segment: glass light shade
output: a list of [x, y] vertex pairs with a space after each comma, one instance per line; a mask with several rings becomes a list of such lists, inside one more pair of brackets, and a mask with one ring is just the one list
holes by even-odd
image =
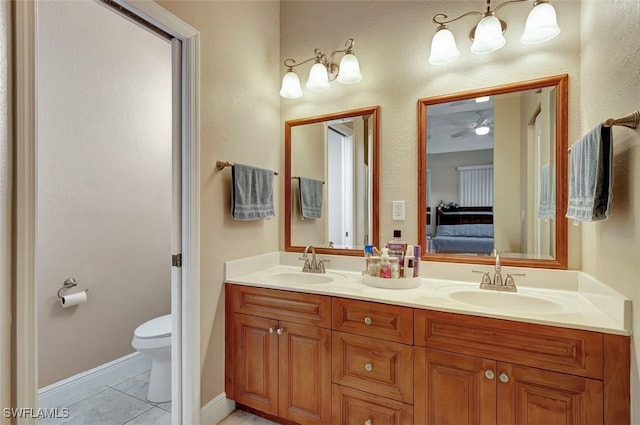
[[552, 39], [558, 35], [561, 31], [557, 24], [557, 19], [555, 9], [548, 3], [539, 3], [531, 10], [527, 18], [524, 32], [520, 40], [524, 44], [538, 44]]
[[486, 135], [489, 133], [490, 129], [488, 126], [480, 126], [475, 128], [475, 134], [480, 135]]
[[310, 68], [309, 77], [306, 86], [309, 90], [316, 92], [321, 92], [329, 90], [330, 87], [328, 79], [328, 73], [326, 67], [321, 63], [316, 63]]
[[452, 33], [447, 28], [439, 29], [434, 36], [431, 43], [431, 52], [428, 61], [430, 64], [437, 65], [449, 62], [457, 58], [460, 53], [456, 45], [455, 39]]
[[291, 99], [302, 97], [302, 93], [300, 85], [300, 81], [297, 75], [294, 71], [289, 71], [284, 75], [280, 92], [280, 96]]
[[356, 57], [352, 54], [345, 54], [340, 62], [338, 75], [336, 79], [339, 83], [344, 84], [353, 84], [357, 83], [361, 81], [363, 77], [360, 71], [359, 63]]
[[476, 28], [473, 42], [471, 48], [471, 52], [475, 54], [486, 54], [494, 52], [501, 48], [506, 44], [506, 39], [503, 37], [501, 24], [498, 18], [492, 15], [488, 15], [481, 19]]

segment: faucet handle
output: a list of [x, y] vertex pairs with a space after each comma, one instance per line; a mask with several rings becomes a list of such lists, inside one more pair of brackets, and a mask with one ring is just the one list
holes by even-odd
[[515, 292], [517, 292], [517, 289], [513, 275], [525, 275], [522, 273], [513, 274], [511, 273], [507, 273], [506, 280], [505, 278], [504, 284], [500, 289], [504, 291]]
[[480, 285], [480, 289], [494, 289], [494, 286], [491, 280], [491, 278], [489, 272], [482, 271], [476, 270], [472, 270], [473, 273], [481, 273], [483, 274]]
[[309, 259], [305, 259], [305, 262], [303, 266], [302, 272], [311, 272], [311, 265]]

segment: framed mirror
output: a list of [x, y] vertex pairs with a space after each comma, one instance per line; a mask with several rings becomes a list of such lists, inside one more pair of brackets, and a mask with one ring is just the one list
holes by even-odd
[[364, 108], [300, 119], [285, 121], [285, 251], [303, 251], [306, 246], [312, 245], [318, 253], [362, 256], [365, 244], [378, 245], [379, 216], [378, 211], [379, 177], [379, 106]]
[[492, 255], [499, 251], [503, 265], [567, 269], [567, 221], [564, 217], [567, 199], [568, 75], [560, 75], [540, 79], [422, 99], [418, 99], [419, 145], [419, 213], [418, 234], [423, 246], [423, 260], [469, 263], [491, 264], [495, 261]]

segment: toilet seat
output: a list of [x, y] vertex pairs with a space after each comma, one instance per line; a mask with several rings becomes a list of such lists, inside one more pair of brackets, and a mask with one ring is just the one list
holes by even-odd
[[137, 327], [134, 332], [134, 336], [139, 339], [151, 339], [171, 336], [171, 314], [167, 314], [150, 320]]

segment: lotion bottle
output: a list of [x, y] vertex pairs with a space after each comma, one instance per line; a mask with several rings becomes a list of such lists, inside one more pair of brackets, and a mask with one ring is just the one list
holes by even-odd
[[404, 258], [404, 277], [409, 278], [414, 277], [414, 264], [415, 262], [414, 249], [413, 245], [408, 245], [407, 248], [406, 254]]

